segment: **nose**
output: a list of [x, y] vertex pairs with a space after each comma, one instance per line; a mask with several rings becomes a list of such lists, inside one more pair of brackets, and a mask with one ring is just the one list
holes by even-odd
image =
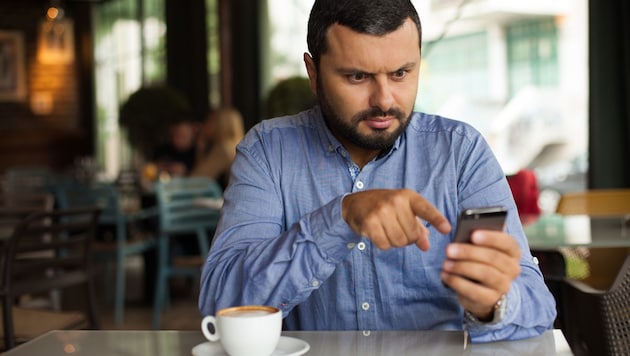
[[378, 107], [384, 112], [388, 111], [394, 105], [394, 101], [393, 94], [387, 79], [388, 78], [376, 77], [373, 85], [372, 92], [370, 98], [370, 105], [373, 107]]

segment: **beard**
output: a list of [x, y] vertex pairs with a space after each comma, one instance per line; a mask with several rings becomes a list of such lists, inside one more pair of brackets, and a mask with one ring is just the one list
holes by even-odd
[[[379, 108], [373, 108], [362, 111], [352, 116], [350, 122], [347, 122], [337, 114], [327, 97], [318, 78], [317, 94], [324, 119], [329, 129], [335, 134], [355, 145], [364, 149], [373, 150], [386, 150], [392, 147], [397, 138], [404, 132], [410, 122], [411, 113], [405, 117], [405, 114], [399, 108], [394, 108], [384, 111]], [[394, 131], [389, 132], [385, 129], [372, 129], [371, 134], [363, 134], [359, 132], [358, 126], [362, 121], [379, 116], [391, 116], [397, 118], [400, 124]]]

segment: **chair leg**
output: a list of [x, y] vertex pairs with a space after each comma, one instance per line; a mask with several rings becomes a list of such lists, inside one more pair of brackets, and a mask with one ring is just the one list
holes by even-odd
[[115, 281], [116, 285], [115, 289], [114, 310], [114, 319], [116, 325], [121, 326], [124, 321], [124, 309], [126, 280], [125, 265], [126, 259], [125, 252], [127, 236], [126, 235], [126, 226], [119, 223], [117, 226], [117, 247], [115, 264], [116, 272]]
[[2, 304], [3, 309], [2, 313], [4, 337], [4, 347], [6, 351], [14, 347], [15, 345], [13, 322], [12, 307], [11, 297], [6, 295], [3, 297]]
[[123, 325], [124, 319], [125, 288], [126, 281], [125, 280], [125, 257], [122, 251], [118, 251], [115, 264], [116, 266], [116, 275], [115, 279], [116, 283], [115, 292], [114, 308], [115, 316], [115, 324], [119, 326]]
[[87, 316], [89, 325], [88, 328], [91, 329], [96, 330], [100, 329], [100, 323], [97, 310], [97, 306], [93, 278], [87, 281], [85, 288], [87, 289], [88, 300], [87, 301]]
[[153, 317], [152, 326], [154, 330], [160, 329], [161, 317], [162, 309], [164, 308], [168, 293], [167, 283], [169, 278], [169, 269], [168, 264], [169, 236], [161, 234], [158, 238], [157, 247], [157, 262], [158, 264], [156, 285], [154, 299]]

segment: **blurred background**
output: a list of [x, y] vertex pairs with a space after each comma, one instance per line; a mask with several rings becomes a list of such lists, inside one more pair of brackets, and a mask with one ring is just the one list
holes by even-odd
[[[246, 130], [264, 118], [297, 111], [313, 102], [301, 57], [306, 48], [306, 24], [312, 0], [64, 0], [4, 0], [0, 5], [0, 172], [17, 165], [49, 166], [62, 169], [87, 156], [100, 176], [111, 180], [150, 154], [137, 149], [145, 143], [130, 142], [130, 137], [138, 137], [137, 127], [155, 127], [155, 134], [141, 133], [150, 146], [164, 141], [165, 114], [186, 107], [201, 121], [210, 107], [234, 106], [242, 113]], [[623, 68], [627, 31], [621, 30], [623, 4], [598, 4], [584, 0], [531, 1], [517, 0], [413, 0], [423, 21], [423, 62], [416, 108], [468, 122], [485, 134], [508, 176], [524, 169], [535, 171], [540, 184], [543, 209], [547, 198], [551, 207], [557, 194], [594, 187], [629, 186], [628, 141], [627, 83], [611, 84], [610, 79], [620, 78], [613, 68]], [[588, 40], [606, 35], [608, 46]], [[131, 103], [132, 94], [152, 92]], [[128, 117], [122, 110], [125, 106], [136, 108]], [[605, 138], [612, 132], [615, 138]]]

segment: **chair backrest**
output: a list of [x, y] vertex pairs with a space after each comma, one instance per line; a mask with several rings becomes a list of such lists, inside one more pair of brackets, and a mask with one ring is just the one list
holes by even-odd
[[617, 277], [610, 290], [603, 295], [603, 300], [602, 305], [604, 320], [604, 327], [606, 334], [608, 349], [615, 355], [630, 351], [630, 255], [628, 255]]
[[209, 208], [198, 202], [203, 199], [220, 199], [222, 196], [222, 190], [218, 183], [210, 178], [202, 177], [182, 177], [180, 178], [174, 178], [165, 182], [158, 182], [156, 188], [161, 230], [168, 233], [180, 233], [193, 232], [200, 228], [210, 229], [215, 228], [219, 217], [219, 210]]
[[[91, 248], [100, 211], [97, 207], [68, 210], [57, 210], [49, 212], [36, 212], [23, 219], [16, 227], [11, 237], [3, 243], [2, 266], [0, 296], [2, 300], [3, 321], [5, 344], [11, 347], [14, 343], [14, 326], [12, 312], [14, 302], [20, 295], [33, 294], [80, 285], [86, 286], [88, 307], [93, 308], [93, 290], [91, 286], [92, 280]], [[96, 324], [94, 309], [89, 320], [87, 324]]]
[[566, 279], [563, 288], [564, 320], [564, 332], [573, 352], [577, 355], [626, 355], [630, 349], [630, 255], [628, 255], [611, 288], [606, 291], [596, 290], [583, 283], [574, 280]]
[[53, 194], [45, 192], [5, 192], [0, 194], [0, 207], [11, 208], [26, 208], [24, 209], [32, 208], [32, 209], [49, 211], [53, 209], [55, 200]]
[[[63, 269], [67, 278], [70, 271], [78, 270], [83, 273], [90, 270], [91, 247], [100, 210], [96, 208], [82, 208], [76, 209], [32, 213], [17, 224], [12, 235], [3, 245], [3, 254], [2, 285], [6, 292], [15, 296], [29, 292], [37, 292], [49, 289], [51, 283], [58, 287], [62, 287], [64, 283], [76, 283], [68, 280], [63, 276], [58, 280], [52, 278], [43, 283], [31, 284], [28, 279], [34, 271], [58, 270]], [[55, 252], [54, 257], [32, 258], [32, 256], [49, 256], [50, 250]], [[8, 214], [1, 210], [0, 214]]]
[[562, 195], [556, 209], [557, 213], [565, 215], [586, 214], [594, 216], [619, 215], [630, 214], [630, 189], [597, 189], [580, 192], [576, 192], [566, 193]]
[[45, 167], [12, 167], [7, 170], [5, 176], [6, 191], [13, 192], [36, 191], [47, 191], [54, 179], [52, 171]]
[[69, 183], [61, 184], [55, 188], [55, 193], [58, 202], [59, 208], [65, 209], [94, 206], [100, 208], [101, 212], [99, 220], [102, 224], [116, 224], [122, 217], [122, 213], [116, 186], [105, 183], [92, 183], [73, 182]]
[[53, 194], [41, 192], [5, 192], [0, 194], [0, 239], [5, 240], [11, 236], [16, 225], [23, 219], [34, 212], [47, 211], [52, 211], [54, 208], [54, 199]]

